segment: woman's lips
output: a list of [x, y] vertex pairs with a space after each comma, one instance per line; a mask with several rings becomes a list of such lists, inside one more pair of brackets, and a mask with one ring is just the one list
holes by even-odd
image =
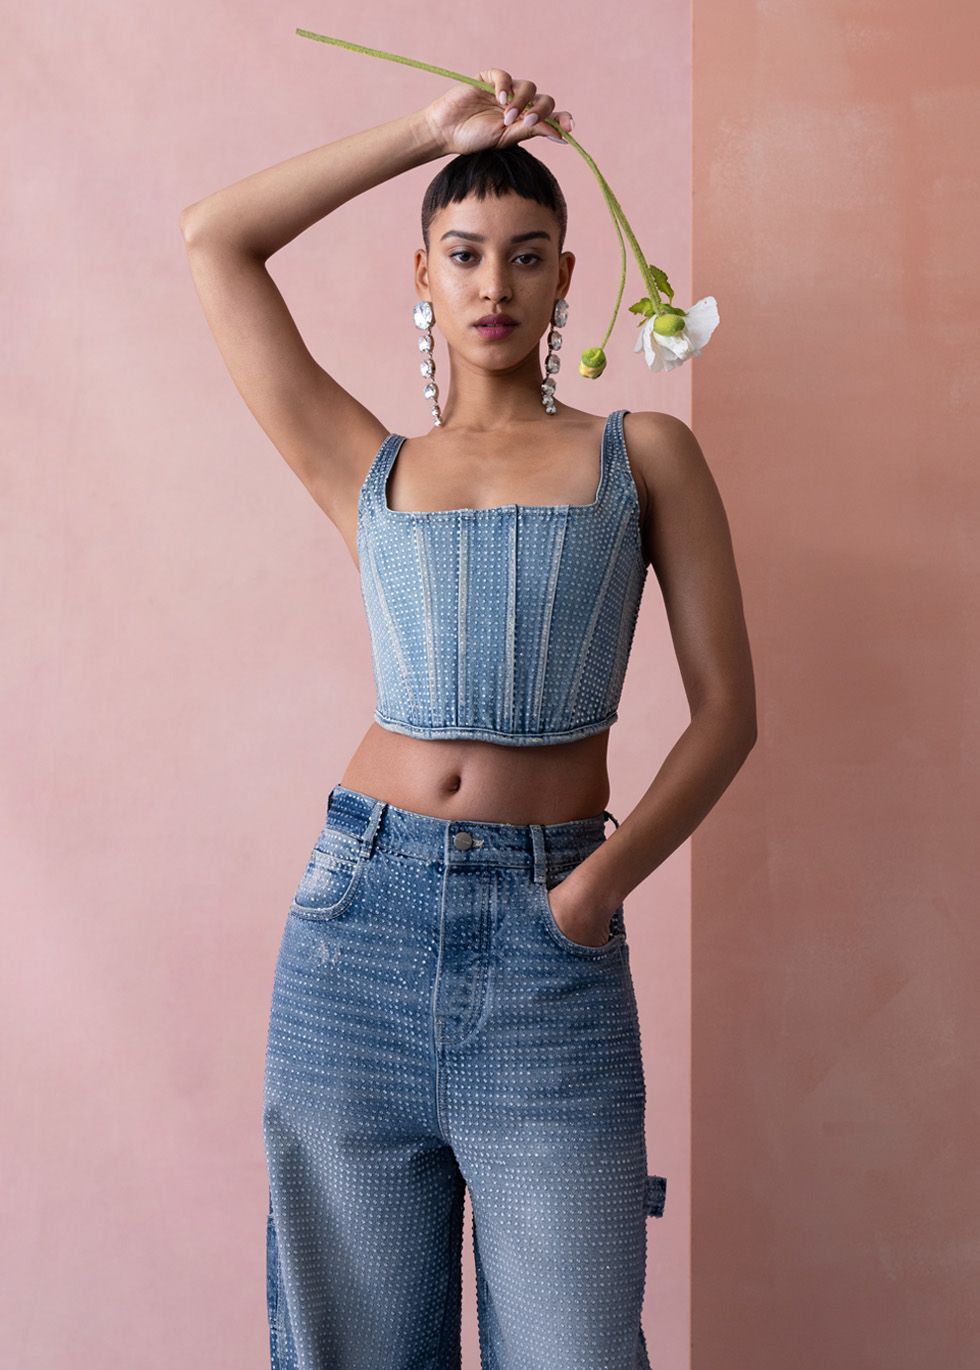
[[506, 337], [517, 327], [517, 323], [511, 324], [476, 325], [477, 331], [484, 337], [491, 340]]

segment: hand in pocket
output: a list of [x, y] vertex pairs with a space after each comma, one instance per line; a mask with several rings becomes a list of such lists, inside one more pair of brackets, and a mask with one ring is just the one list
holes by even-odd
[[575, 887], [566, 879], [545, 893], [554, 919], [559, 929], [568, 939], [581, 945], [597, 948], [605, 945], [609, 940], [611, 932], [610, 925], [613, 911], [601, 907], [597, 908], [594, 899], [585, 904], [576, 894]]

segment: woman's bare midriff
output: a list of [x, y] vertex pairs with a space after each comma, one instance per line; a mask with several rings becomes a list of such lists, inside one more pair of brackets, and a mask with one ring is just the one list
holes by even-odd
[[399, 807], [441, 818], [515, 824], [552, 824], [600, 814], [608, 805], [610, 789], [606, 762], [609, 730], [568, 743], [533, 746], [513, 746], [469, 740], [424, 740], [396, 733], [372, 723], [341, 776], [340, 784]]

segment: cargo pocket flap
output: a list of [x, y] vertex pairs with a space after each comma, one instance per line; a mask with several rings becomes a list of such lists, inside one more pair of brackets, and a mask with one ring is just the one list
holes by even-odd
[[646, 1178], [644, 1204], [646, 1214], [658, 1217], [663, 1215], [666, 1193], [666, 1178], [659, 1175], [648, 1175]]

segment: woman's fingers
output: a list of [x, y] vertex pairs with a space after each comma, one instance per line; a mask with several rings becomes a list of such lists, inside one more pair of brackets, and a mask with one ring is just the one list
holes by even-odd
[[[554, 121], [558, 123], [564, 132], [571, 132], [574, 127], [574, 121], [571, 115], [568, 111], [564, 110], [553, 115]], [[559, 135], [552, 133], [559, 141], [565, 141]]]
[[510, 99], [504, 109], [504, 123], [510, 125], [532, 104], [537, 94], [537, 88], [535, 83], [525, 79], [514, 81], [511, 88]]
[[496, 98], [501, 107], [505, 106], [509, 99], [513, 88], [513, 79], [510, 73], [502, 69], [489, 69], [480, 73], [480, 79], [493, 84]]
[[480, 73], [480, 79], [493, 85], [497, 101], [503, 111], [503, 121], [508, 128], [516, 125], [530, 136], [546, 136], [558, 142], [565, 140], [544, 122], [551, 117], [564, 130], [570, 132], [574, 126], [574, 121], [570, 113], [564, 110], [555, 115], [555, 99], [544, 92], [538, 92], [536, 84], [528, 79], [515, 80], [507, 69], [491, 68]]
[[522, 119], [519, 121], [523, 127], [533, 127], [535, 135], [546, 135], [550, 132], [549, 127], [544, 121], [553, 115], [555, 104], [554, 98], [544, 93], [540, 93], [532, 101], [529, 108], [524, 111]]

